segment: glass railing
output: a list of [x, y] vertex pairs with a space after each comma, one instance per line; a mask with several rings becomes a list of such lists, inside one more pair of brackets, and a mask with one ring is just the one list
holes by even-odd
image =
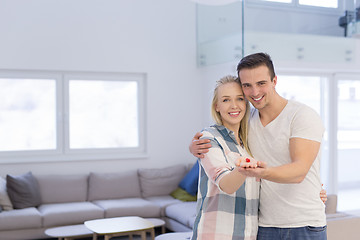
[[244, 53], [243, 46], [244, 39], [243, 38], [243, 19], [244, 15], [243, 11], [244, 7], [244, 2], [238, 2], [217, 6], [197, 4], [197, 60], [198, 66], [204, 66], [227, 62], [235, 60], [241, 59]]
[[310, 62], [352, 64], [356, 63], [356, 42], [360, 40], [360, 0], [346, 1], [336, 9], [332, 8], [306, 7], [295, 4], [298, 0], [293, 0], [293, 4], [279, 3], [257, 0], [247, 0], [218, 6], [199, 4], [197, 6], [197, 62], [199, 67], [240, 60], [245, 55], [261, 51], [269, 53], [276, 61], [293, 61]]

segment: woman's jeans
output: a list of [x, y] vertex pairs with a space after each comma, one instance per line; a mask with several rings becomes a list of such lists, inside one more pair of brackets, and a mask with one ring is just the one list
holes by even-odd
[[306, 227], [290, 228], [286, 228], [264, 227], [259, 227], [258, 231], [257, 240], [326, 240], [327, 238], [327, 232], [326, 230], [327, 226], [321, 227], [317, 227], [306, 226]]

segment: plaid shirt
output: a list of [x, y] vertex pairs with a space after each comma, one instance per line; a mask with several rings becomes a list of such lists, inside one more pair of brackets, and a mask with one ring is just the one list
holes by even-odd
[[228, 130], [223, 126], [215, 125], [203, 130], [203, 138], [210, 139], [212, 146], [203, 159], [197, 159], [200, 163], [199, 176], [198, 196], [197, 205], [197, 216], [194, 223], [192, 240], [245, 240], [256, 239], [258, 226], [259, 183], [253, 178], [247, 178], [242, 186], [234, 194], [228, 194], [222, 191], [219, 186], [220, 180], [234, 169], [235, 165], [235, 160], [240, 156], [248, 156], [247, 151], [237, 143], [233, 132]]

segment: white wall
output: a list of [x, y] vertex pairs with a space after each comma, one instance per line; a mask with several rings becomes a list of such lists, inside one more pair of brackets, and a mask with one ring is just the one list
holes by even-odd
[[0, 175], [19, 174], [29, 171], [37, 174], [58, 173], [74, 173], [94, 171], [110, 172], [143, 167], [162, 167], [183, 162], [193, 162], [194, 158], [188, 152], [188, 146], [194, 133], [202, 128], [203, 109], [199, 100], [202, 98], [200, 74], [196, 67], [196, 41], [195, 4], [189, 0], [75, 0], [0, 0], [0, 69], [47, 70], [114, 72], [138, 72], [147, 74], [147, 129], [148, 157], [142, 159], [120, 160], [110, 160], [20, 164], [0, 164]]
[[[193, 162], [194, 158], [188, 152], [188, 146], [192, 137], [195, 132], [212, 123], [209, 111], [211, 96], [215, 81], [227, 74], [236, 74], [236, 61], [197, 69], [196, 64], [196, 27], [195, 4], [189, 0], [75, 0], [0, 0], [0, 69], [88, 71], [107, 72], [138, 72], [147, 74], [147, 127], [148, 157], [139, 159], [121, 160], [108, 160], [47, 163], [17, 164], [0, 164], [0, 177], [9, 174], [20, 174], [30, 170], [35, 173], [73, 173], [95, 171], [120, 171], [142, 167], [161, 167], [183, 162]], [[289, 69], [295, 67], [305, 69], [338, 69], [349, 71], [356, 69], [356, 64], [340, 66], [338, 64], [304, 63], [274, 60], [276, 69]], [[360, 59], [360, 39], [357, 45], [356, 62]]]

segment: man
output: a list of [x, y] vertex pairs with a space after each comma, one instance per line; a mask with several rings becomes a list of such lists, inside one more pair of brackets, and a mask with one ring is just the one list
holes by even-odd
[[[249, 134], [249, 147], [256, 160], [267, 162], [268, 168], [244, 169], [240, 170], [244, 175], [261, 178], [258, 240], [289, 239], [294, 240], [319, 239], [326, 239], [326, 226], [325, 207], [318, 195], [321, 189], [320, 172], [320, 156], [319, 152], [324, 129], [321, 119], [315, 111], [303, 104], [285, 99], [278, 94], [275, 89], [277, 81], [272, 61], [269, 55], [262, 53], [256, 53], [243, 58], [237, 66], [238, 73], [245, 96], [255, 108], [251, 111]], [[206, 140], [198, 140], [200, 135], [196, 134], [190, 146], [190, 150], [195, 156], [200, 157], [207, 152], [208, 145]]]

